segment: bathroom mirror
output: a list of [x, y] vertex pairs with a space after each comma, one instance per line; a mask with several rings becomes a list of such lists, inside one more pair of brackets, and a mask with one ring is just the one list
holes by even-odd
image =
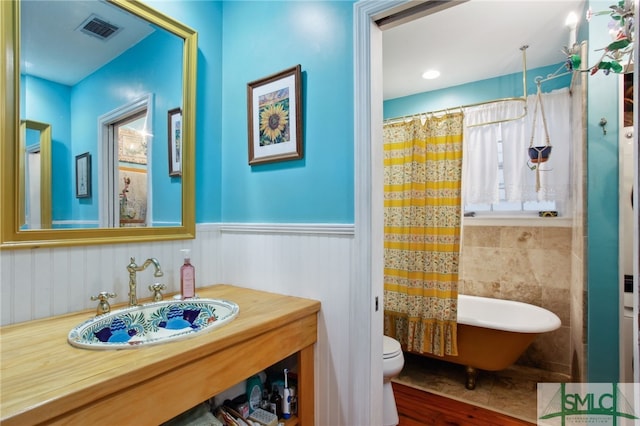
[[[141, 2], [122, 0], [66, 2], [24, 0], [20, 2], [0, 2], [2, 53], [7, 65], [2, 68], [1, 96], [3, 100], [0, 151], [3, 165], [0, 184], [2, 201], [0, 221], [1, 248], [11, 248], [91, 244], [193, 238], [195, 234], [195, 116], [197, 32]], [[48, 157], [40, 156], [41, 170], [49, 168], [50, 206], [50, 219], [43, 217], [39, 228], [27, 224], [26, 176], [21, 127], [23, 120], [26, 138], [28, 122], [48, 122], [50, 138]], [[131, 202], [144, 183], [144, 206]], [[122, 210], [123, 194], [127, 202], [126, 221], [118, 220], [118, 210]], [[78, 191], [76, 181], [81, 178], [90, 184], [89, 191]], [[63, 55], [88, 47], [78, 60]], [[35, 25], [49, 35], [39, 39], [35, 36]], [[67, 37], [58, 34], [62, 28], [67, 30]], [[115, 40], [126, 39], [121, 47]], [[175, 170], [169, 173], [170, 159]], [[169, 110], [173, 112], [173, 120], [168, 119]]]

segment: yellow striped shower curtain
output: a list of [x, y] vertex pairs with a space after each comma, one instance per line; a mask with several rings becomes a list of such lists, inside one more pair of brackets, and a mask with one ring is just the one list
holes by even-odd
[[460, 243], [461, 206], [462, 139], [463, 117], [462, 112], [438, 117], [427, 117], [426, 121], [416, 118], [409, 122], [386, 124], [384, 129], [384, 330], [386, 335], [396, 338], [407, 351], [439, 355], [457, 355], [456, 333], [458, 268]]

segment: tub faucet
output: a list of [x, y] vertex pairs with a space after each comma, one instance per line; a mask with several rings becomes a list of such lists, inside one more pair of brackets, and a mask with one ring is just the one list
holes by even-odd
[[164, 276], [159, 263], [156, 258], [150, 258], [145, 261], [142, 266], [136, 265], [134, 257], [130, 257], [130, 264], [127, 265], [127, 270], [129, 273], [129, 305], [134, 306], [138, 305], [137, 298], [137, 291], [136, 289], [137, 285], [136, 272], [145, 270], [150, 264], [153, 264], [155, 268], [154, 276], [159, 277]]

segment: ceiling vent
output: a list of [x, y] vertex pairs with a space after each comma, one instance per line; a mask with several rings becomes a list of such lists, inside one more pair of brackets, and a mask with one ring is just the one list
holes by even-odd
[[97, 38], [104, 41], [110, 38], [122, 29], [102, 19], [95, 15], [91, 15], [76, 29], [86, 34]]

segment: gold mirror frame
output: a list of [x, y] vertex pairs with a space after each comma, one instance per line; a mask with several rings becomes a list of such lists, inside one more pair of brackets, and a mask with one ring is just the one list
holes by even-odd
[[0, 1], [0, 38], [2, 59], [0, 89], [0, 128], [0, 201], [0, 248], [5, 249], [124, 243], [195, 238], [195, 122], [197, 55], [197, 32], [172, 18], [136, 0], [107, 0], [120, 8], [176, 35], [184, 40], [183, 61], [183, 106], [182, 226], [173, 227], [119, 228], [20, 230], [20, 216], [21, 206], [19, 201], [20, 181], [18, 175], [20, 164], [19, 133], [20, 53], [20, 1]]

